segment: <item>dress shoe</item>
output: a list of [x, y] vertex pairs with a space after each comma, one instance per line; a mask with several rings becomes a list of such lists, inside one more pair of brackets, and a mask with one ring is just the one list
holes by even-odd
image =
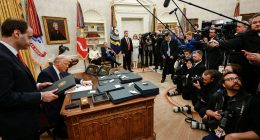
[[132, 72], [134, 71], [130, 70], [128, 71]]
[[162, 78], [161, 83], [164, 83], [165, 79], [163, 79]]
[[117, 63], [118, 66], [122, 65], [120, 64], [122, 63]]

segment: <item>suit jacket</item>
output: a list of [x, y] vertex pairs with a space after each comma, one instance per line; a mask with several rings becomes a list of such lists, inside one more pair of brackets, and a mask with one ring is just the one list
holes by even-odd
[[[121, 40], [121, 44], [120, 45], [122, 53], [125, 54], [128, 52], [128, 45], [126, 40], [124, 36]], [[132, 40], [129, 36], [128, 38], [130, 43], [130, 52], [134, 51], [133, 50], [133, 47]]]
[[[109, 57], [107, 55], [106, 48], [105, 47], [101, 47], [102, 58], [103, 57]], [[109, 52], [112, 57], [114, 54], [110, 52]], [[109, 48], [107, 49], [111, 50], [111, 48]]]
[[170, 58], [168, 57], [172, 56], [174, 57], [174, 60], [176, 60], [178, 55], [178, 46], [177, 41], [172, 39], [170, 42], [169, 47], [170, 45], [170, 56], [168, 56], [167, 52], [168, 50], [168, 46], [167, 41], [164, 40], [161, 45], [161, 57], [163, 54], [166, 58]]
[[37, 90], [36, 83], [32, 75], [27, 67], [23, 65], [15, 55], [7, 48], [1, 43], [0, 44], [0, 92], [0, 135], [21, 137], [27, 135], [33, 135], [34, 132], [39, 129], [39, 107], [41, 99], [41, 94]]
[[[50, 122], [56, 122], [60, 115], [60, 111], [65, 97], [65, 94], [64, 93], [60, 93], [58, 96], [60, 97], [58, 99], [53, 101], [49, 103], [44, 103], [42, 107], [43, 110], [45, 114]], [[50, 66], [41, 71], [39, 75], [37, 80], [39, 83], [48, 82], [55, 82], [59, 80], [59, 78], [53, 66]], [[64, 77], [70, 75], [70, 73], [65, 72], [67, 73], [62, 73], [63, 78]], [[79, 84], [80, 84], [80, 79], [75, 78], [76, 83]]]
[[194, 77], [196, 75], [201, 77], [203, 73], [206, 69], [206, 68], [203, 62], [201, 60], [201, 62], [197, 64], [197, 65], [192, 67], [192, 68], [188, 70], [189, 76], [190, 77]]

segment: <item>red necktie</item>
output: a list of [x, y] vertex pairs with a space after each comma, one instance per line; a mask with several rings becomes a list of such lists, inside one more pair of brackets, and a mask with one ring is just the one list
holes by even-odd
[[18, 58], [22, 64], [26, 66], [22, 59], [22, 57], [19, 51], [17, 54], [17, 56]]
[[130, 50], [130, 45], [129, 38], [127, 38], [128, 50]]

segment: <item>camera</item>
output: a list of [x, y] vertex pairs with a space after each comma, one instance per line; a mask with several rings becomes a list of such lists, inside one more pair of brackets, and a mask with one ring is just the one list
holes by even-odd
[[194, 120], [192, 120], [191, 123], [191, 128], [196, 129], [204, 130], [208, 130], [205, 124], [203, 123], [198, 122]]
[[180, 112], [188, 112], [186, 113], [191, 114], [191, 106], [187, 105], [186, 105], [182, 107], [175, 106], [174, 108], [173, 106], [173, 112], [177, 113]]
[[195, 77], [191, 77], [192, 84], [193, 83], [202, 82], [202, 77], [196, 75]]
[[219, 126], [223, 128], [225, 128], [228, 121], [228, 119], [232, 118], [233, 114], [228, 111], [218, 111], [218, 112], [222, 117], [222, 119], [220, 121], [220, 125]]

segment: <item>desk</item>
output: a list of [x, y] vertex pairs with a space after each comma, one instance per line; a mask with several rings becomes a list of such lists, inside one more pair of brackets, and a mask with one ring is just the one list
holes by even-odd
[[156, 139], [154, 131], [154, 100], [155, 96], [149, 97], [144, 98], [142, 97], [127, 101], [120, 104], [114, 104], [110, 103], [102, 105], [97, 106], [93, 106], [92, 102], [90, 102], [90, 108], [82, 110], [79, 108], [69, 110], [65, 110], [65, 105], [70, 104], [70, 94], [67, 94], [64, 101], [62, 108], [61, 113], [65, 118], [66, 123], [69, 137], [69, 140], [134, 140], [154, 140]]

